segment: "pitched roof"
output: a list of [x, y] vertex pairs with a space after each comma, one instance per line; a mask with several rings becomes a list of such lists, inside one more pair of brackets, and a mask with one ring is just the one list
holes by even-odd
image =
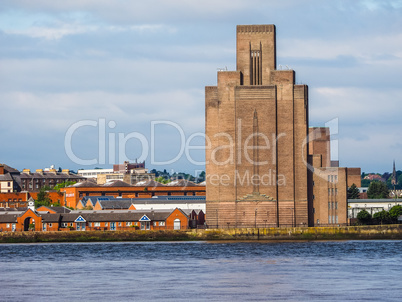
[[132, 200], [132, 204], [174, 204], [199, 203], [206, 203], [206, 199], [205, 196], [159, 196], [156, 198], [133, 198]]
[[143, 180], [145, 181], [140, 181], [135, 184], [135, 186], [154, 187], [158, 187], [165, 186], [165, 185], [154, 180]]
[[78, 182], [78, 183], [68, 186], [71, 187], [99, 187], [101, 186], [91, 181], [85, 180], [81, 182]]
[[27, 210], [27, 207], [10, 208], [8, 208], [0, 207], [0, 213], [5, 212], [23, 212]]
[[20, 172], [16, 169], [9, 166], [5, 164], [0, 164], [3, 165], [4, 169], [6, 173], [19, 174]]
[[57, 213], [67, 213], [71, 212], [71, 209], [61, 206], [59, 207], [53, 207], [41, 206], [44, 208], [49, 209], [49, 211], [53, 211]]
[[[144, 214], [152, 221], [163, 221], [173, 212], [164, 210], [162, 211], [129, 211], [126, 210], [122, 211], [73, 211], [69, 213], [65, 214], [56, 214], [61, 216], [61, 222], [74, 222], [80, 215], [88, 222], [110, 222], [115, 221], [115, 222], [138, 221]], [[48, 215], [57, 215], [55, 214], [45, 214]]]
[[19, 212], [18, 214], [16, 213], [11, 213], [13, 214], [9, 213], [11, 214], [0, 214], [0, 223], [13, 223], [17, 221], [17, 217], [19, 216]]
[[200, 209], [180, 209], [188, 216], [193, 212], [195, 212], [196, 215], [199, 215], [200, 212], [204, 212]]
[[180, 179], [178, 180], [170, 181], [172, 182], [165, 184], [168, 186], [179, 186], [183, 187], [192, 186], [199, 186], [193, 182], [183, 179]]
[[103, 186], [112, 187], [131, 187], [131, 185], [127, 183], [120, 180], [114, 180], [106, 182]]
[[0, 181], [12, 181], [13, 179], [10, 173], [6, 173], [8, 174], [4, 174], [0, 175]]
[[17, 176], [21, 179], [61, 179], [78, 180], [76, 181], [85, 179], [84, 177], [74, 174], [67, 174], [60, 172], [52, 173], [51, 172], [35, 173], [37, 172], [29, 174], [27, 173], [21, 173], [21, 174]]
[[132, 203], [131, 199], [115, 199], [111, 200], [100, 200], [96, 203], [100, 204], [101, 208], [104, 209], [128, 209], [132, 204]]
[[42, 222], [47, 222], [45, 223], [54, 222], [60, 222], [61, 220], [62, 214], [58, 213], [56, 214], [41, 214]]
[[114, 197], [112, 196], [84, 196], [80, 201], [83, 206], [88, 206], [89, 204], [87, 203], [90, 203], [91, 206], [95, 206], [96, 203], [100, 200], [105, 200], [114, 199]]

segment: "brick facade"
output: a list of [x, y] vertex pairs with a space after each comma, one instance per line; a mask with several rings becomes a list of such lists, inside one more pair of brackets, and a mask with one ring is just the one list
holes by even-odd
[[[205, 88], [206, 148], [206, 204], [207, 224], [211, 227], [228, 227], [311, 226], [319, 222], [324, 224], [347, 223], [347, 188], [353, 183], [360, 185], [360, 168], [330, 168], [338, 165], [331, 161], [330, 150], [330, 134], [328, 128], [309, 128], [308, 113], [308, 85], [296, 85], [294, 70], [276, 70], [276, 31], [274, 25], [243, 25], [237, 27], [236, 59], [237, 63], [236, 71], [218, 71], [217, 86], [209, 86]], [[336, 175], [336, 182], [330, 181]]]
[[276, 45], [274, 25], [248, 25], [237, 27], [237, 71], [218, 71], [218, 85], [213, 87], [206, 87], [206, 130], [207, 142], [206, 154], [207, 224], [211, 226], [256, 227], [290, 225], [308, 225], [308, 216], [307, 167], [304, 163], [307, 159], [307, 146], [304, 142], [308, 129], [308, 87], [304, 85], [295, 85], [295, 72], [291, 70], [276, 70]]

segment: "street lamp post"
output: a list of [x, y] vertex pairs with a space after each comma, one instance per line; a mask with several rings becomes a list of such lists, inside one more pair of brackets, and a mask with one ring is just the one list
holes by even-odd
[[255, 229], [257, 226], [256, 222], [257, 214], [257, 209], [255, 209]]

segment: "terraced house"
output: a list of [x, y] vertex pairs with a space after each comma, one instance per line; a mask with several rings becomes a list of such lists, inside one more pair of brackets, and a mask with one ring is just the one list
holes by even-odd
[[11, 211], [0, 211], [0, 230], [4, 232], [25, 231], [68, 231], [72, 230], [81, 231], [87, 231], [100, 230], [104, 231], [133, 230], [137, 229], [144, 230], [180, 230], [190, 228], [189, 224], [192, 213], [187, 213], [177, 208], [173, 210], [159, 210], [137, 211], [116, 210], [112, 211], [72, 211], [63, 207], [41, 207], [36, 210], [31, 207], [27, 209], [15, 209]]

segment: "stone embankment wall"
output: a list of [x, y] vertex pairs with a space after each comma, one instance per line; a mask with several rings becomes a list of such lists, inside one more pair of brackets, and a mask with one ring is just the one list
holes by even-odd
[[402, 225], [384, 225], [380, 226], [357, 226], [339, 227], [285, 228], [233, 229], [210, 229], [206, 230], [168, 231], [92, 231], [80, 232], [76, 231], [70, 232], [4, 232], [0, 233], [0, 243], [22, 243], [45, 242], [82, 242], [105, 241], [178, 241], [207, 240], [268, 240], [272, 241], [323, 240], [362, 240], [385, 239], [402, 239]]

